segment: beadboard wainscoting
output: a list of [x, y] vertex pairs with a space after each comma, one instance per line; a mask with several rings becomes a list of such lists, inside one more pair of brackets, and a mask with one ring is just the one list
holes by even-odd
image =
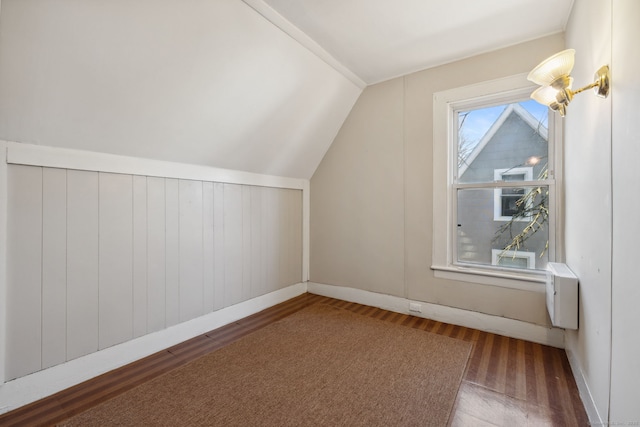
[[308, 181], [102, 154], [50, 148], [3, 142], [6, 211], [6, 281], [0, 288], [6, 296], [6, 334], [3, 341], [4, 383], [210, 314], [290, 287], [305, 281], [307, 258], [305, 249]]

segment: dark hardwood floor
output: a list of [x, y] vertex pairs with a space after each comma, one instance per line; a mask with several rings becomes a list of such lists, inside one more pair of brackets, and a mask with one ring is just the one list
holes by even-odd
[[305, 294], [223, 327], [197, 337], [8, 413], [0, 415], [0, 426], [18, 426], [53, 425], [155, 377], [226, 345], [254, 331], [312, 304], [327, 304], [367, 316], [471, 342], [473, 347], [450, 419], [450, 426], [587, 426], [588, 422], [565, 352], [560, 349], [413, 316], [400, 314], [376, 308], [310, 294]]

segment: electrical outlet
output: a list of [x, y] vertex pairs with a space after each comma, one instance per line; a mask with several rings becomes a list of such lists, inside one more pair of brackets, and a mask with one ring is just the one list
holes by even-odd
[[422, 311], [422, 309], [421, 304], [415, 303], [409, 303], [409, 311], [414, 312], [421, 313]]

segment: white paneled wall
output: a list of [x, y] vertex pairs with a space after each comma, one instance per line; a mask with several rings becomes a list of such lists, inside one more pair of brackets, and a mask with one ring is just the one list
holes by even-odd
[[133, 180], [131, 175], [100, 173], [98, 177], [99, 181], [98, 246], [98, 336], [99, 350], [131, 339], [133, 335], [133, 198]]
[[6, 380], [17, 378], [300, 282], [303, 268], [303, 198], [300, 190], [182, 179], [10, 164], [8, 168], [8, 231]]
[[67, 236], [67, 175], [65, 170], [48, 168], [43, 170], [42, 191], [42, 283], [42, 367], [46, 368], [65, 362], [67, 353], [65, 344], [60, 342], [58, 337], [66, 336], [67, 278], [67, 252], [59, 247], [60, 242], [66, 242]]
[[[67, 226], [66, 245], [62, 242], [58, 242], [58, 250], [66, 251], [67, 284], [66, 337], [62, 340], [58, 338], [58, 342], [66, 344], [66, 361], [98, 350], [98, 328], [99, 290], [98, 285], [99, 253], [98, 236], [99, 230], [98, 173], [92, 172], [69, 170], [67, 174]], [[12, 229], [12, 217], [23, 215], [24, 207], [8, 205], [8, 226]], [[16, 367], [16, 373], [11, 376], [10, 362], [7, 367], [7, 377], [20, 376], [36, 368], [34, 367]], [[9, 179], [8, 186], [18, 192], [28, 191], [19, 180]], [[9, 265], [8, 289], [21, 286], [19, 277], [12, 277]], [[9, 170], [18, 169], [33, 173], [34, 168], [19, 166], [9, 166]], [[12, 334], [22, 335], [26, 332], [22, 327], [8, 332]], [[38, 245], [34, 244], [30, 250], [38, 252]], [[12, 248], [13, 240], [8, 239], [8, 247]], [[36, 345], [30, 350], [38, 354]], [[9, 346], [6, 351], [10, 355], [13, 351]]]
[[42, 250], [42, 203], [43, 199], [42, 188], [43, 177], [41, 168], [31, 168], [19, 167], [8, 169], [8, 180], [12, 182], [20, 182], [22, 188], [10, 186], [8, 190], [8, 206], [16, 210], [15, 214], [8, 216], [8, 226], [7, 293], [7, 335], [6, 374], [9, 379], [23, 375], [38, 369], [42, 366], [42, 351], [34, 351], [42, 347]]
[[153, 332], [166, 328], [166, 300], [167, 296], [166, 287], [166, 255], [165, 250], [167, 238], [165, 228], [166, 213], [165, 208], [165, 179], [148, 177], [147, 182], [147, 215], [146, 219], [147, 237], [146, 259], [147, 277], [147, 302], [146, 306], [147, 316], [146, 332]]

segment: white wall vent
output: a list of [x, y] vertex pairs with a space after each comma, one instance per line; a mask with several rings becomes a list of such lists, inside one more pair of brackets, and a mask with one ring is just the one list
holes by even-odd
[[578, 329], [578, 278], [569, 268], [565, 263], [548, 263], [548, 269], [546, 285], [546, 303], [550, 318], [554, 326], [569, 329]]

